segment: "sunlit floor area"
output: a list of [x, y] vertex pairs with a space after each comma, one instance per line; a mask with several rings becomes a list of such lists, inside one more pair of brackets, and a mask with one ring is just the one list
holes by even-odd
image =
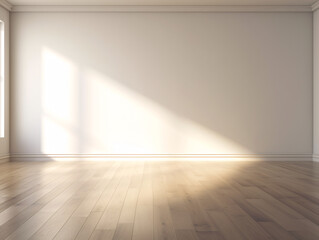
[[273, 239], [277, 240], [298, 239], [315, 240], [319, 239], [319, 163], [309, 162], [193, 162], [187, 161], [165, 162], [116, 162], [9, 162], [0, 165], [0, 239], [39, 239], [43, 240], [56, 239], [130, 239], [139, 240], [166, 239], [233, 240], [250, 239], [254, 240]]

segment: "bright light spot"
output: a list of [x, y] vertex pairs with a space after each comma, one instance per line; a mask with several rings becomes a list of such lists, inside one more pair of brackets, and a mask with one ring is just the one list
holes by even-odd
[[[248, 152], [236, 143], [220, 135], [189, 120], [177, 115], [149, 99], [134, 92], [126, 87], [107, 77], [93, 70], [87, 70], [85, 76], [89, 84], [87, 89], [88, 93], [89, 106], [87, 110], [89, 118], [89, 134], [102, 143], [109, 153], [114, 154], [168, 154], [207, 154], [211, 153], [218, 154], [237, 152]], [[103, 152], [103, 149], [98, 149], [91, 145], [92, 149], [99, 152]]]
[[78, 90], [77, 86], [78, 82], [77, 75], [76, 76], [77, 70], [73, 63], [63, 57], [48, 49], [43, 49], [43, 60], [42, 105], [43, 112], [42, 121], [42, 151], [45, 153], [62, 153], [72, 151], [76, 151], [77, 139], [74, 129], [77, 125], [77, 98]]
[[111, 78], [93, 69], [82, 66], [77, 66], [70, 60], [48, 49], [43, 50], [43, 96], [42, 139], [42, 152], [48, 154], [56, 153], [61, 154], [191, 154], [218, 154], [245, 153], [250, 152], [237, 143], [219, 134], [169, 110], [163, 106], [123, 85]]

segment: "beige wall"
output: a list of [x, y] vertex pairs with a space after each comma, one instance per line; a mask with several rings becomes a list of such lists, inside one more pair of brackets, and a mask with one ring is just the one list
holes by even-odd
[[312, 13], [12, 13], [12, 36], [11, 153], [16, 154], [250, 154], [312, 154]]
[[9, 33], [10, 35], [9, 28], [9, 12], [5, 9], [1, 7], [0, 8], [0, 19], [4, 24], [4, 31], [5, 37], [4, 41], [5, 47], [4, 45], [5, 50], [4, 77], [5, 89], [4, 94], [5, 92], [4, 101], [5, 105], [4, 134], [4, 138], [0, 138], [0, 161], [7, 160], [7, 157], [9, 153]]

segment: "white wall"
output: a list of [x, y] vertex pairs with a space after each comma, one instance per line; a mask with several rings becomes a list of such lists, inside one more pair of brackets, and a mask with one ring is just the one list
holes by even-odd
[[5, 86], [4, 95], [4, 103], [5, 105], [4, 114], [5, 119], [4, 120], [4, 137], [0, 139], [0, 161], [8, 160], [9, 148], [9, 69], [9, 33], [10, 35], [9, 28], [9, 12], [5, 9], [0, 6], [0, 19], [4, 24], [4, 38], [5, 36], [4, 43], [5, 56], [4, 71], [4, 82]]
[[16, 154], [251, 154], [312, 154], [312, 13], [12, 13], [12, 30], [11, 153]]

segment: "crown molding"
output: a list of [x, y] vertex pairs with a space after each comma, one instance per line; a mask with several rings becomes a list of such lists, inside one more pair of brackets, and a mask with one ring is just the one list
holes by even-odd
[[124, 5], [117, 5], [119, 6], [111, 5], [100, 5], [102, 6], [94, 5], [51, 5], [50, 6], [44, 5], [17, 5], [12, 7], [11, 12], [312, 12], [311, 6], [258, 6], [254, 5], [244, 6], [228, 6], [198, 5], [187, 5], [183, 6], [171, 5], [154, 5], [150, 6], [142, 5], [130, 5], [132, 6]]
[[0, 6], [1, 6], [9, 11], [11, 11], [13, 6], [11, 4], [5, 0], [0, 0]]
[[315, 10], [319, 9], [319, 1], [315, 2], [312, 6], [311, 5], [312, 11], [317, 11]]

